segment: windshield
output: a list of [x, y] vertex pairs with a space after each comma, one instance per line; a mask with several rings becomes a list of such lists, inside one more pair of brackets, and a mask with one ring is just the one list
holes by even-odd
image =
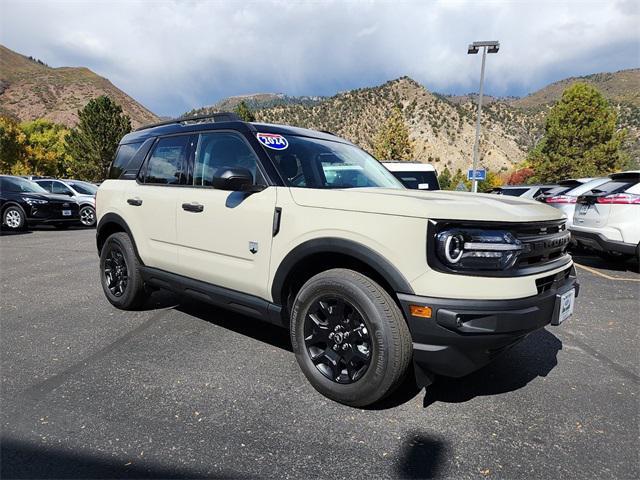
[[396, 171], [391, 173], [404, 184], [404, 186], [410, 189], [431, 190], [439, 190], [439, 186], [436, 173], [435, 171]]
[[[403, 185], [380, 163], [364, 151], [352, 145], [313, 138], [294, 136], [285, 136], [286, 141], [279, 145], [286, 145], [277, 150], [267, 147], [265, 149], [272, 159], [287, 182], [289, 186], [307, 188], [334, 189], [372, 187], [398, 188], [403, 189]], [[279, 135], [267, 134], [273, 138], [283, 138]]]
[[11, 192], [41, 193], [48, 193], [47, 191], [35, 183], [28, 180], [16, 177], [0, 177], [0, 190]]
[[88, 195], [95, 195], [98, 189], [96, 186], [88, 183], [80, 182], [65, 182], [69, 185], [77, 192], [81, 194]]

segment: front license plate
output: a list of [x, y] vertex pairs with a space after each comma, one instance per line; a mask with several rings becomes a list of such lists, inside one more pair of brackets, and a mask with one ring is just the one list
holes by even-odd
[[580, 215], [586, 215], [589, 209], [589, 205], [587, 204], [582, 204], [584, 205], [580, 205], [579, 212]]
[[62, 210], [62, 215], [65, 216], [71, 216], [71, 210]]
[[575, 289], [572, 289], [567, 292], [561, 295], [557, 295], [557, 301], [558, 305], [557, 312], [557, 316], [552, 323], [554, 325], [559, 325], [562, 323], [573, 314], [575, 299]]

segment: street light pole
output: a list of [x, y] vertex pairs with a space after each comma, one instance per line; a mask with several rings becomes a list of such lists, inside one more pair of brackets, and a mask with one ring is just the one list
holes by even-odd
[[481, 46], [482, 50], [482, 59], [480, 83], [478, 101], [478, 107], [476, 127], [474, 147], [473, 150], [473, 176], [472, 191], [477, 194], [477, 181], [476, 174], [479, 150], [481, 123], [481, 117], [483, 94], [486, 56], [487, 53], [497, 53], [499, 49], [499, 41], [485, 41], [481, 42], [475, 42], [468, 47], [468, 54], [477, 54]]

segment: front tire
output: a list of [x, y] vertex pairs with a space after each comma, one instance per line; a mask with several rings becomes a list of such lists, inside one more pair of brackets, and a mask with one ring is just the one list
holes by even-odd
[[96, 223], [96, 217], [95, 210], [92, 206], [86, 205], [80, 209], [79, 216], [80, 214], [80, 220], [81, 224], [85, 227], [94, 227]]
[[404, 377], [412, 357], [412, 341], [407, 325], [399, 308], [387, 292], [375, 282], [360, 273], [345, 269], [332, 269], [312, 277], [300, 290], [293, 304], [290, 328], [291, 340], [297, 361], [306, 377], [316, 390], [327, 397], [343, 404], [360, 407], [375, 403], [391, 393]]
[[128, 235], [122, 231], [109, 236], [105, 242], [100, 255], [100, 264], [101, 282], [105, 295], [110, 303], [119, 309], [132, 310], [142, 305], [149, 295], [145, 289], [140, 270], [140, 265], [131, 241]]
[[19, 231], [24, 229], [26, 225], [26, 216], [24, 210], [20, 207], [15, 205], [11, 205], [5, 209], [2, 215], [2, 224], [12, 231]]

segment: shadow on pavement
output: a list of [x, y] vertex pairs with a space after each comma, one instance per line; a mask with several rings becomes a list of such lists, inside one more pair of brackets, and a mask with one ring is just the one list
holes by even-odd
[[592, 254], [583, 250], [570, 252], [574, 261], [579, 264], [593, 268], [618, 272], [640, 272], [640, 265], [637, 260], [633, 259], [623, 260], [611, 260], [602, 258], [594, 253]]
[[425, 408], [436, 402], [457, 403], [465, 402], [479, 396], [495, 395], [512, 391], [522, 388], [538, 377], [546, 377], [557, 364], [557, 354], [562, 348], [562, 342], [547, 330], [543, 329], [532, 333], [521, 342], [505, 353], [490, 364], [471, 374], [461, 378], [438, 377], [434, 383], [427, 388], [423, 404]]
[[396, 475], [400, 478], [423, 479], [433, 478], [439, 476], [442, 472], [442, 467], [446, 457], [447, 449], [446, 443], [434, 437], [417, 432], [413, 432], [406, 437], [401, 448], [397, 462], [395, 464]]
[[215, 307], [208, 304], [182, 298], [180, 305], [175, 309], [184, 313], [235, 332], [255, 339], [289, 352], [293, 351], [287, 329], [268, 323], [264, 321]]
[[0, 477], [4, 479], [79, 479], [89, 478], [96, 479], [119, 478], [130, 479], [134, 478], [144, 479], [211, 478], [237, 478], [237, 475], [222, 472], [214, 475], [187, 469], [158, 466], [146, 461], [136, 464], [135, 459], [131, 464], [126, 460], [116, 460], [113, 456], [81, 453], [52, 448], [38, 444], [32, 444], [11, 439], [3, 438], [0, 444]]

